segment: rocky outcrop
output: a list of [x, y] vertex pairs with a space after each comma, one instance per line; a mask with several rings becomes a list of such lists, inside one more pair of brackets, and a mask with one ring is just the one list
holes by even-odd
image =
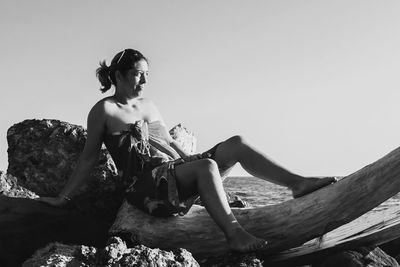
[[[41, 196], [56, 196], [62, 189], [76, 166], [77, 162], [86, 140], [86, 133], [83, 127], [56, 120], [26, 120], [13, 126], [7, 131], [9, 165], [7, 172], [18, 178], [18, 184]], [[122, 182], [117, 174], [115, 166], [105, 148], [102, 148], [98, 163], [92, 172], [88, 183], [81, 188], [74, 200], [74, 205], [82, 212], [100, 217], [105, 220], [112, 220], [122, 201]]]
[[313, 264], [313, 267], [365, 267], [398, 267], [399, 265], [396, 260], [387, 254], [381, 249], [378, 247], [371, 247], [373, 248], [365, 247], [361, 247], [354, 250], [349, 250], [345, 251], [326, 257], [321, 263], [317, 264]]
[[23, 263], [22, 267], [45, 266], [98, 266], [111, 267], [118, 266], [122, 267], [135, 266], [155, 266], [195, 267], [199, 266], [196, 260], [192, 257], [191, 253], [183, 249], [178, 249], [175, 251], [165, 251], [158, 249], [153, 249], [140, 245], [129, 248], [126, 245], [119, 237], [111, 237], [108, 241], [107, 246], [101, 250], [94, 247], [78, 245], [68, 245], [57, 243], [52, 243], [39, 250], [29, 259]]

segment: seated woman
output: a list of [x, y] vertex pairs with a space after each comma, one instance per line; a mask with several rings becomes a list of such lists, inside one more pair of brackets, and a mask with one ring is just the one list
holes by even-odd
[[188, 156], [179, 145], [169, 135], [160, 113], [152, 101], [142, 96], [149, 74], [147, 59], [138, 51], [131, 49], [126, 49], [115, 55], [109, 67], [103, 60], [97, 70], [97, 76], [102, 86], [101, 91], [105, 92], [114, 86], [116, 91], [113, 96], [104, 98], [95, 104], [89, 113], [87, 125], [87, 140], [77, 166], [65, 187], [58, 197], [41, 197], [39, 200], [55, 206], [63, 206], [70, 200], [89, 174], [97, 160], [103, 141], [109, 151], [118, 169], [119, 175], [123, 176], [127, 184], [126, 197], [129, 202], [144, 211], [155, 216], [169, 216], [175, 214], [184, 215], [190, 208], [195, 198], [199, 195], [209, 214], [224, 233], [229, 246], [232, 250], [244, 252], [255, 250], [264, 247], [267, 242], [252, 235], [242, 228], [234, 216], [228, 204], [223, 187], [221, 177], [226, 176], [231, 168], [238, 162], [251, 175], [288, 188], [292, 191], [294, 198], [299, 197], [334, 182], [334, 178], [306, 178], [292, 173], [276, 165], [238, 136], [234, 136], [218, 144], [204, 153]]

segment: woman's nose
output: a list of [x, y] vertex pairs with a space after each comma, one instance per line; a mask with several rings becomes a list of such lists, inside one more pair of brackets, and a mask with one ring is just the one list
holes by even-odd
[[143, 74], [141, 77], [141, 84], [143, 84], [147, 83], [147, 79], [148, 79], [146, 74]]

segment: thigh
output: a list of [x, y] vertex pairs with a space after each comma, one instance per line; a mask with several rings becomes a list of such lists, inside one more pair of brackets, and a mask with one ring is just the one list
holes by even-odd
[[179, 193], [180, 199], [185, 199], [191, 196], [198, 194], [197, 186], [198, 168], [200, 168], [199, 164], [200, 160], [196, 160], [196, 161], [189, 162], [175, 166], [175, 175], [178, 193]]
[[234, 136], [220, 143], [215, 147], [212, 149], [214, 150], [212, 154], [211, 158], [216, 161], [219, 167], [220, 173], [223, 178], [227, 176], [228, 175], [230, 171], [238, 161], [237, 156], [237, 143]]
[[181, 199], [183, 200], [187, 198], [198, 194], [198, 183], [199, 179], [212, 179], [216, 178], [220, 179], [219, 171], [217, 163], [213, 160], [209, 158], [204, 158], [182, 164], [175, 167], [175, 177], [177, 185], [177, 189]]

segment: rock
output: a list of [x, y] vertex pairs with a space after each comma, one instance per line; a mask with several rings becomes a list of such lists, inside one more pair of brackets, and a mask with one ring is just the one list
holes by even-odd
[[102, 249], [98, 249], [93, 247], [72, 245], [66, 245], [58, 243], [53, 243], [48, 245], [42, 249], [38, 250], [31, 258], [24, 262], [23, 267], [38, 266], [94, 266], [98, 267], [103, 266], [111, 267], [116, 266], [124, 267], [133, 266], [158, 266], [195, 267], [199, 265], [189, 252], [183, 249], [179, 249], [173, 252], [157, 249], [153, 249], [140, 245], [130, 248], [118, 237], [111, 237], [108, 242], [106, 247]]
[[0, 171], [0, 194], [5, 196], [14, 197], [20, 197], [33, 199], [39, 197], [35, 193], [17, 184], [17, 178], [9, 174], [7, 174], [2, 171]]
[[[225, 191], [228, 202], [230, 207], [234, 207], [241, 208], [248, 207], [250, 206], [247, 202], [243, 200], [238, 196], [230, 192]], [[195, 202], [194, 204], [201, 205], [203, 206], [201, 201], [199, 197]]]
[[399, 265], [395, 259], [388, 255], [382, 250], [378, 247], [374, 247], [370, 248], [366, 247], [361, 247], [354, 250], [343, 251], [333, 255], [330, 255], [320, 263], [311, 265], [314, 267], [338, 267], [336, 266], [345, 267], [389, 267], [398, 267]]
[[243, 200], [238, 196], [230, 192], [226, 192], [226, 193], [230, 207], [234, 207], [241, 208], [248, 207], [250, 206], [247, 202]]
[[257, 257], [256, 253], [249, 253], [245, 254], [241, 253], [232, 253], [223, 258], [211, 258], [205, 259], [200, 261], [201, 266], [208, 267], [256, 267], [271, 266], [269, 265], [263, 265], [263, 260]]
[[[10, 127], [7, 133], [9, 166], [7, 172], [18, 178], [18, 184], [41, 196], [56, 196], [62, 189], [75, 168], [77, 162], [86, 140], [86, 133], [83, 127], [56, 120], [26, 120]], [[88, 183], [83, 186], [74, 199], [74, 204], [79, 211], [112, 221], [123, 199], [123, 190], [124, 186], [117, 174], [115, 166], [106, 149], [102, 148], [97, 165], [92, 172]]]
[[197, 141], [194, 135], [194, 134], [181, 124], [177, 124], [179, 125], [174, 126], [169, 132], [173, 139], [177, 141], [181, 146], [186, 153], [191, 154], [195, 154], [196, 150]]
[[34, 255], [22, 264], [22, 267], [49, 266], [72, 266], [76, 267], [81, 266], [88, 266], [83, 263], [75, 258], [75, 253], [79, 248], [81, 246], [71, 245], [66, 245], [56, 242], [55, 243], [51, 243], [47, 245], [47, 246], [36, 251]]

